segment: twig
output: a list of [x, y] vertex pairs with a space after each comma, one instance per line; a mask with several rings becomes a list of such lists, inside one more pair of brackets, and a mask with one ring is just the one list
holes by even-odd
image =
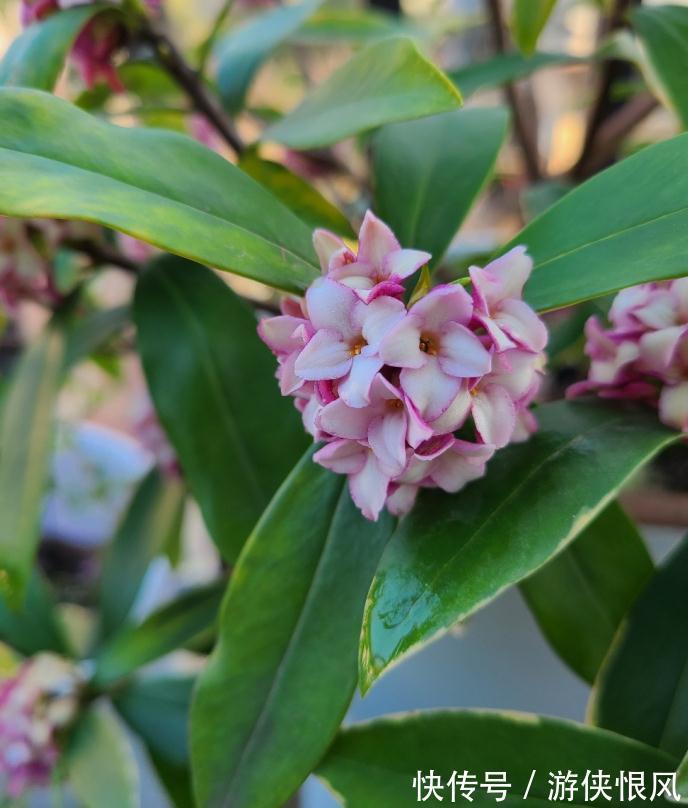
[[[511, 111], [515, 134], [520, 146], [528, 178], [531, 182], [535, 182], [542, 178], [539, 162], [537, 143], [537, 137], [535, 129], [527, 124], [527, 118], [522, 107], [521, 98], [516, 87], [513, 83], [506, 83], [505, 92]], [[507, 52], [507, 44], [500, 0], [487, 0], [489, 15], [496, 52], [501, 55]]]
[[238, 156], [244, 151], [245, 147], [231, 122], [213, 95], [209, 93], [201, 77], [189, 66], [184, 57], [173, 42], [163, 33], [155, 29], [152, 24], [148, 23], [142, 29], [142, 35], [152, 46], [161, 64], [187, 94], [197, 112], [203, 115]]
[[204, 73], [206, 65], [211, 53], [216, 40], [229, 16], [231, 10], [235, 0], [225, 0], [224, 4], [217, 15], [212, 28], [208, 36], [199, 48], [198, 55], [198, 61], [199, 65], [198, 70], [200, 74]]
[[140, 265], [135, 261], [127, 257], [108, 245], [90, 241], [74, 240], [66, 243], [67, 246], [84, 254], [90, 258], [96, 266], [104, 264], [114, 266], [133, 274], [138, 274], [140, 270]]

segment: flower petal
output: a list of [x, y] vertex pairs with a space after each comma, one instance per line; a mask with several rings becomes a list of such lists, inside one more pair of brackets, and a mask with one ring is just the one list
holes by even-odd
[[379, 345], [379, 354], [385, 363], [394, 367], [409, 368], [421, 368], [426, 362], [426, 354], [420, 350], [421, 326], [421, 320], [412, 314], [407, 314], [399, 323], [392, 328]]
[[376, 521], [380, 512], [384, 506], [390, 479], [382, 470], [376, 457], [372, 451], [367, 450], [367, 456], [363, 468], [349, 476], [349, 488], [353, 501], [368, 520]]
[[342, 341], [339, 332], [323, 329], [316, 333], [303, 349], [296, 360], [294, 368], [297, 375], [303, 379], [311, 381], [341, 378], [350, 370], [352, 362], [349, 346]]
[[345, 474], [354, 474], [360, 472], [364, 467], [370, 452], [366, 447], [354, 441], [342, 439], [327, 444], [313, 455], [313, 460], [322, 466], [336, 473]]
[[453, 284], [444, 284], [436, 287], [414, 304], [410, 310], [411, 314], [419, 318], [423, 328], [432, 331], [439, 331], [448, 321], [466, 324], [470, 321], [473, 310], [472, 300], [463, 287]]
[[426, 363], [423, 367], [415, 369], [407, 368], [401, 371], [400, 380], [401, 387], [412, 402], [423, 419], [430, 422], [439, 417], [449, 406], [455, 398], [461, 386], [461, 381], [455, 377], [449, 376], [442, 371], [435, 357], [428, 357]]
[[359, 242], [358, 259], [363, 262], [369, 264], [376, 272], [382, 268], [385, 256], [389, 253], [400, 249], [400, 245], [390, 228], [369, 210], [365, 215], [359, 234]]
[[356, 337], [354, 321], [356, 306], [360, 304], [360, 300], [353, 290], [328, 278], [320, 278], [311, 285], [306, 293], [306, 304], [309, 317], [315, 329], [326, 329], [339, 331], [343, 338]]
[[324, 274], [328, 273], [330, 266], [330, 261], [333, 255], [343, 248], [346, 249], [346, 245], [341, 239], [331, 232], [324, 229], [315, 229], [313, 236], [313, 243], [315, 250], [320, 262], [321, 268]]
[[443, 371], [450, 375], [462, 378], [475, 378], [488, 373], [491, 368], [491, 356], [478, 337], [466, 327], [457, 323], [449, 322], [443, 327], [440, 340], [439, 363]]
[[516, 247], [483, 268], [472, 266], [469, 270], [477, 306], [488, 312], [500, 302], [510, 298], [520, 298], [525, 284], [533, 268], [532, 259], [527, 255], [526, 247], [521, 245]]
[[349, 375], [343, 383], [339, 385], [339, 396], [351, 407], [358, 408], [367, 406], [370, 400], [369, 395], [371, 383], [382, 366], [382, 360], [375, 356], [358, 355], [353, 358]]
[[288, 315], [280, 315], [261, 319], [258, 324], [258, 334], [268, 347], [276, 354], [287, 354], [302, 347], [304, 342], [300, 331], [298, 335], [294, 334], [304, 323], [304, 319]]
[[688, 431], [688, 382], [683, 382], [674, 386], [665, 386], [662, 391], [659, 402], [659, 412], [661, 421], [668, 426], [684, 431]]
[[477, 391], [473, 398], [472, 413], [478, 433], [484, 442], [501, 448], [508, 443], [515, 428], [516, 422], [516, 411], [514, 403], [509, 394], [504, 388], [498, 385], [487, 385]]
[[406, 310], [403, 302], [397, 299], [385, 296], [376, 298], [366, 305], [360, 307], [361, 327], [362, 333], [369, 346], [366, 352], [377, 351], [381, 342], [390, 332], [396, 326], [405, 318]]
[[369, 408], [351, 408], [340, 398], [321, 408], [318, 418], [318, 426], [325, 432], [340, 438], [344, 438], [352, 440], [366, 440], [370, 423], [375, 414], [370, 412]]
[[430, 425], [433, 431], [441, 434], [454, 432], [462, 426], [466, 420], [470, 411], [473, 399], [467, 386], [463, 384], [457, 395], [447, 409], [436, 419]]
[[548, 339], [547, 329], [544, 323], [530, 306], [523, 301], [514, 299], [503, 301], [498, 312], [494, 315], [494, 319], [506, 334], [519, 344], [530, 350], [538, 352], [544, 350]]
[[[487, 445], [479, 445], [457, 440], [452, 447], [433, 462], [431, 474], [432, 480], [441, 488], [450, 493], [455, 493], [462, 489], [468, 482], [484, 476], [486, 464], [494, 452], [494, 447]], [[473, 450], [475, 446], [479, 446], [479, 451]]]
[[420, 268], [429, 262], [432, 256], [428, 253], [423, 251], [408, 249], [401, 249], [390, 253], [384, 258], [383, 265], [383, 274], [387, 277], [395, 277], [401, 279], [405, 279], [414, 273]]
[[409, 484], [401, 484], [396, 486], [393, 492], [387, 499], [386, 505], [389, 512], [394, 516], [401, 517], [410, 512], [416, 500], [419, 488], [418, 486]]
[[404, 410], [394, 410], [377, 417], [371, 421], [368, 432], [368, 443], [377, 457], [382, 469], [391, 476], [395, 476], [401, 473], [406, 465], [406, 437], [408, 420]]

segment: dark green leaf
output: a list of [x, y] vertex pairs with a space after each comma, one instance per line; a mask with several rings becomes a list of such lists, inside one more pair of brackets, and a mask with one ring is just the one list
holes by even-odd
[[120, 719], [107, 701], [100, 701], [93, 704], [79, 721], [66, 753], [67, 777], [83, 808], [140, 808], [139, 791], [140, 787], [138, 768], [133, 746]]
[[524, 78], [541, 69], [573, 63], [579, 60], [565, 53], [536, 53], [531, 56], [526, 56], [517, 52], [497, 55], [483, 62], [475, 62], [450, 72], [449, 77], [459, 88], [465, 99], [480, 89], [489, 89]]
[[243, 106], [246, 94], [254, 75], [271, 54], [273, 50], [286, 40], [315, 12], [323, 0], [307, 0], [299, 4], [280, 6], [257, 15], [245, 23], [232, 29], [226, 36], [219, 41], [215, 49], [217, 60], [217, 84], [224, 103], [231, 112], [238, 112]]
[[[620, 772], [643, 771], [652, 788], [653, 771], [670, 772], [675, 764], [671, 758], [659, 751], [622, 737], [575, 723], [526, 714], [468, 711], [443, 712], [438, 711], [397, 716], [351, 727], [342, 731], [316, 772], [345, 802], [347, 808], [405, 808], [420, 804], [412, 782], [419, 772], [427, 776], [432, 769], [445, 784], [454, 771], [473, 773], [481, 783], [485, 772], [506, 772], [511, 788], [504, 804], [537, 808], [550, 802], [549, 772], [574, 772], [578, 786], [568, 805], [581, 806], [599, 803], [621, 805], [621, 801], [605, 802], [602, 796], [591, 802], [585, 800], [581, 783], [587, 771], [611, 774], [612, 794], [619, 795], [613, 784]], [[479, 785], [473, 797], [475, 806], [495, 805], [496, 794], [489, 795]], [[451, 801], [451, 789], [447, 787], [440, 793], [445, 804]], [[523, 798], [534, 769], [535, 775], [527, 800]], [[466, 802], [457, 786], [455, 802]]]
[[140, 667], [181, 647], [214, 625], [226, 584], [223, 580], [215, 583], [189, 590], [170, 603], [153, 613], [139, 625], [126, 626], [97, 654], [95, 680], [100, 687], [125, 677]]
[[643, 42], [650, 61], [663, 89], [679, 116], [684, 128], [688, 128], [688, 8], [676, 5], [663, 5], [651, 8], [647, 7], [634, 9], [631, 18], [634, 26]]
[[187, 137], [168, 131], [116, 127], [103, 122], [48, 94], [22, 89], [1, 89], [0, 100], [0, 213], [23, 217], [82, 219], [104, 224], [173, 252], [291, 291], [301, 291], [318, 273], [309, 229], [265, 189], [226, 160]]
[[621, 621], [637, 596], [653, 573], [653, 565], [644, 543], [634, 524], [617, 503], [611, 503], [573, 543], [534, 575], [522, 582], [521, 589], [541, 629], [553, 647], [570, 667], [588, 682], [594, 681]]
[[356, 657], [364, 600], [378, 560], [392, 528], [392, 520], [385, 515], [378, 524], [366, 521], [351, 502], [344, 479], [315, 465], [310, 451], [288, 478], [261, 519], [238, 561], [222, 611], [219, 643], [200, 679], [192, 709], [192, 757], [197, 800], [200, 805], [263, 808], [280, 806], [295, 791], [325, 751], [344, 716], [356, 684]]
[[688, 754], [687, 752], [677, 772], [677, 788], [683, 803], [688, 802]]
[[163, 553], [170, 536], [179, 531], [185, 497], [185, 486], [181, 481], [164, 475], [155, 468], [143, 480], [106, 553], [103, 563], [100, 592], [101, 633], [107, 638], [125, 622], [134, 603], [147, 569], [155, 556]]
[[653, 413], [588, 402], [557, 402], [537, 409], [540, 431], [526, 443], [500, 450], [491, 462], [486, 477], [469, 485], [464, 491], [451, 497], [439, 491], [426, 491], [410, 515], [401, 521], [385, 552], [366, 605], [361, 652], [361, 683], [364, 690], [397, 658], [472, 613], [508, 587], [531, 575], [577, 536], [616, 495], [630, 475], [679, 436], [661, 426]]
[[498, 153], [506, 135], [508, 116], [505, 110], [498, 108], [477, 108], [456, 111], [384, 127], [377, 132], [372, 139], [376, 211], [392, 228], [403, 246], [425, 250], [433, 254], [434, 264], [439, 261], [469, 210], [474, 200], [489, 179]]
[[23, 655], [30, 656], [41, 651], [51, 651], [58, 654], [69, 655], [69, 650], [56, 609], [56, 603], [48, 585], [37, 571], [34, 571], [27, 586], [25, 599], [21, 607], [15, 610], [10, 608], [0, 598], [0, 641], [4, 642]]
[[533, 54], [537, 45], [537, 41], [549, 18], [556, 4], [556, 0], [515, 0], [513, 8], [511, 25], [514, 38], [521, 51], [527, 55]]
[[[684, 170], [688, 162], [688, 133], [646, 148], [594, 177], [570, 192], [524, 229], [509, 246], [526, 244], [535, 262], [535, 270], [526, 288], [526, 300], [538, 310], [556, 309], [640, 283], [680, 276], [688, 273], [688, 173]], [[600, 206], [604, 206], [604, 215], [600, 215]]]
[[553, 205], [560, 200], [570, 191], [572, 186], [569, 183], [558, 180], [545, 180], [527, 187], [524, 191], [521, 197], [521, 203], [526, 221], [530, 221], [537, 216], [543, 213]]
[[90, 19], [103, 11], [104, 6], [96, 4], [73, 8], [57, 13], [40, 22], [30, 25], [14, 40], [0, 63], [0, 85], [30, 87], [48, 91], [52, 91], [61, 73], [68, 54], [78, 34]]
[[254, 151], [248, 150], [241, 157], [239, 163], [241, 169], [266, 188], [292, 210], [304, 222], [313, 228], [323, 227], [339, 234], [352, 235], [351, 226], [343, 214], [319, 193], [315, 188], [280, 164], [259, 158]]
[[249, 308], [209, 269], [169, 256], [158, 260], [140, 277], [133, 310], [138, 330], [138, 345], [151, 394], [159, 416], [176, 451], [190, 487], [201, 508], [211, 535], [227, 559], [234, 559], [273, 494], [305, 448], [306, 439], [298, 414], [289, 400], [281, 397], [274, 379], [275, 361], [256, 333], [257, 322]]
[[124, 305], [107, 309], [98, 309], [76, 318], [66, 329], [65, 366], [68, 368], [87, 358], [99, 349], [129, 322], [131, 315], [129, 306]]
[[591, 709], [593, 723], [643, 741], [679, 757], [688, 749], [688, 599], [686, 595], [688, 576], [688, 539], [686, 539], [655, 576], [638, 600], [623, 625], [596, 684]]
[[21, 598], [29, 576], [40, 535], [40, 519], [44, 489], [47, 481], [48, 463], [52, 445], [54, 412], [62, 376], [64, 349], [63, 337], [56, 329], [48, 328], [24, 354], [14, 372], [9, 390], [5, 393], [0, 426], [0, 581], [11, 599], [15, 601]]
[[427, 116], [457, 108], [461, 103], [460, 94], [443, 73], [423, 57], [409, 38], [392, 38], [367, 46], [306, 98], [299, 107], [265, 131], [264, 139], [277, 141], [291, 147], [304, 149], [328, 145], [388, 123]]

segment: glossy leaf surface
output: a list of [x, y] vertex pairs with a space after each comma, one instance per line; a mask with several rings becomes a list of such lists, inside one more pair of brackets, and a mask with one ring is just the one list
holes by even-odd
[[33, 90], [0, 89], [0, 213], [21, 217], [81, 219], [110, 226], [167, 250], [290, 291], [301, 291], [318, 273], [309, 228], [261, 186], [223, 158], [183, 135], [161, 130], [116, 127], [95, 118], [53, 96]]
[[453, 109], [461, 105], [460, 94], [442, 72], [423, 57], [409, 38], [392, 38], [367, 46], [305, 98], [300, 106], [269, 128], [264, 135], [264, 139], [277, 141], [293, 148], [304, 149], [328, 145], [388, 123], [428, 116]]
[[614, 497], [631, 474], [679, 436], [662, 427], [651, 412], [627, 410], [590, 402], [560, 402], [539, 407], [537, 414], [541, 430], [526, 443], [501, 449], [489, 464], [487, 475], [451, 497], [439, 491], [426, 491], [408, 517], [401, 521], [385, 552], [366, 604], [361, 651], [361, 685], [365, 689], [397, 658], [480, 608], [508, 587], [531, 575], [581, 533]]
[[200, 679], [192, 709], [192, 757], [197, 802], [207, 806], [231, 805], [235, 808], [276, 808], [287, 800], [317, 763], [336, 732], [348, 706], [356, 684], [356, 658], [364, 602], [377, 562], [392, 528], [392, 520], [384, 515], [377, 524], [365, 520], [351, 502], [344, 479], [315, 465], [310, 451], [286, 480], [249, 539], [235, 569], [222, 611], [219, 643]]
[[542, 69], [564, 65], [577, 61], [576, 58], [564, 53], [557, 53], [539, 52], [527, 57], [519, 51], [496, 56], [486, 60], [472, 63], [448, 73], [449, 77], [459, 88], [464, 98], [468, 98], [472, 94], [483, 89], [489, 89], [525, 78], [535, 72]]
[[274, 378], [275, 360], [256, 334], [257, 321], [251, 309], [208, 269], [177, 258], [163, 257], [150, 266], [140, 279], [135, 295], [134, 316], [138, 331], [138, 346], [156, 411], [177, 454], [189, 485], [199, 504], [210, 533], [226, 559], [233, 560], [273, 494], [308, 444], [300, 419], [291, 401], [281, 396]]
[[521, 584], [521, 589], [542, 631], [552, 646], [567, 664], [587, 682], [594, 680], [609, 649], [621, 621], [639, 593], [653, 574], [653, 565], [644, 543], [636, 527], [617, 503], [612, 503], [586, 528], [576, 540], [544, 567]]

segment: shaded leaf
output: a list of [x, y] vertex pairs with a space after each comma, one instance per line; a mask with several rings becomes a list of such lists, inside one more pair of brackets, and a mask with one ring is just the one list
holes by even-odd
[[26, 89], [1, 89], [0, 98], [0, 213], [22, 217], [81, 219], [107, 225], [165, 249], [290, 291], [301, 291], [319, 273], [308, 228], [264, 188], [226, 160], [187, 137], [169, 131], [117, 127], [101, 121], [50, 95]]
[[229, 33], [219, 40], [215, 48], [215, 55], [217, 59], [217, 85], [225, 106], [232, 112], [237, 112], [243, 107], [246, 94], [254, 75], [275, 49], [292, 35], [316, 10], [322, 4], [322, 0], [307, 0], [303, 3], [281, 6], [263, 12], [253, 17], [243, 24], [231, 29]]
[[[454, 771], [475, 773], [480, 783], [484, 772], [506, 772], [511, 787], [505, 804], [538, 807], [550, 801], [549, 772], [572, 771], [580, 784], [588, 770], [615, 773], [633, 771], [645, 772], [651, 784], [653, 771], [672, 771], [672, 758], [659, 751], [626, 738], [571, 722], [527, 714], [472, 711], [439, 711], [394, 716], [351, 727], [342, 731], [316, 772], [345, 802], [347, 808], [373, 808], [377, 806], [416, 806], [419, 802], [413, 782], [419, 771], [426, 775], [432, 770], [446, 783]], [[494, 805], [497, 794], [488, 795], [479, 785], [473, 797], [476, 805]], [[577, 806], [599, 804], [599, 800], [585, 802], [582, 788], [576, 788], [574, 797], [566, 804]], [[522, 799], [534, 769], [536, 773], [528, 798]], [[451, 792], [447, 786], [441, 793], [448, 802]], [[457, 802], [463, 800], [457, 787]]]
[[141, 277], [135, 294], [134, 315], [138, 331], [138, 346], [155, 408], [179, 459], [192, 493], [198, 502], [210, 533], [226, 559], [234, 559], [273, 494], [307, 445], [307, 439], [292, 401], [282, 397], [274, 380], [275, 360], [256, 335], [257, 322], [250, 309], [209, 269], [169, 256], [156, 260]]
[[623, 625], [595, 686], [590, 712], [593, 723], [648, 743], [678, 757], [682, 756], [688, 747], [688, 602], [686, 586], [688, 579], [688, 540], [684, 541], [658, 572], [635, 604]]
[[398, 37], [369, 45], [338, 70], [324, 83], [307, 96], [300, 106], [265, 131], [264, 139], [277, 141], [293, 148], [305, 149], [328, 145], [388, 123], [427, 116], [453, 109], [461, 105], [460, 94], [442, 72], [423, 57], [410, 39]]
[[68, 368], [87, 358], [123, 328], [130, 321], [131, 313], [128, 304], [108, 309], [98, 309], [77, 318], [65, 329], [65, 367]]
[[425, 250], [431, 253], [435, 264], [439, 261], [477, 196], [490, 178], [497, 155], [506, 135], [508, 118], [506, 110], [499, 108], [478, 108], [456, 111], [384, 127], [373, 136], [372, 141], [376, 212], [392, 229], [403, 246]]
[[104, 557], [100, 585], [100, 614], [102, 635], [107, 638], [125, 622], [135, 601], [148, 567], [155, 556], [162, 554], [170, 537], [180, 530], [185, 494], [185, 487], [181, 480], [166, 476], [157, 469], [153, 469], [142, 481]]
[[5, 394], [0, 422], [0, 579], [10, 599], [16, 601], [21, 598], [30, 573], [40, 535], [40, 518], [44, 491], [47, 481], [49, 457], [52, 447], [54, 410], [62, 378], [64, 347], [63, 337], [56, 329], [48, 328], [25, 352], [14, 371], [10, 387]]
[[253, 150], [246, 150], [241, 156], [239, 163], [241, 169], [266, 188], [292, 210], [304, 222], [312, 228], [322, 227], [339, 234], [352, 235], [351, 225], [343, 214], [312, 186], [303, 179], [278, 163], [261, 159]]
[[140, 624], [126, 626], [101, 650], [96, 659], [95, 681], [101, 686], [123, 678], [144, 665], [181, 647], [212, 627], [227, 583], [223, 580], [189, 590], [170, 603], [155, 611]]
[[612, 503], [584, 530], [576, 540], [538, 572], [521, 583], [521, 589], [542, 631], [555, 650], [572, 669], [588, 682], [594, 681], [622, 619], [653, 573], [653, 565], [644, 543], [636, 527], [617, 503]]
[[358, 8], [325, 8], [318, 11], [305, 22], [291, 38], [295, 42], [306, 44], [327, 44], [341, 42], [365, 43], [392, 36], [415, 34], [414, 28], [407, 19], [377, 10]]
[[537, 408], [540, 431], [527, 442], [500, 450], [488, 467], [487, 475], [451, 497], [438, 490], [424, 492], [414, 510], [399, 525], [384, 554], [369, 595], [364, 619], [360, 666], [361, 685], [364, 690], [397, 658], [480, 608], [510, 586], [532, 574], [560, 551], [589, 525], [634, 472], [679, 436], [659, 425], [653, 413], [613, 407], [596, 402], [558, 402]]
[[52, 92], [60, 75], [69, 52], [79, 33], [91, 18], [102, 12], [105, 7], [102, 3], [80, 7], [71, 8], [52, 15], [41, 21], [28, 26], [11, 44], [0, 63], [0, 86], [31, 87]]
[[[526, 244], [534, 260], [535, 269], [526, 288], [526, 300], [538, 310], [556, 309], [640, 283], [680, 276], [688, 273], [688, 173], [684, 169], [688, 161], [688, 133], [649, 147], [597, 175], [569, 193], [526, 227], [508, 246]], [[600, 216], [600, 205], [604, 205], [605, 215]]]
[[514, 38], [521, 51], [527, 55], [533, 54], [536, 48], [538, 39], [544, 28], [556, 4], [556, 0], [515, 0], [512, 14], [511, 27]]
[[385, 515], [377, 524], [365, 520], [350, 500], [345, 479], [314, 464], [309, 451], [282, 486], [246, 544], [233, 575], [221, 615], [219, 643], [201, 677], [192, 708], [192, 759], [197, 800], [200, 805], [263, 808], [280, 806], [297, 789], [327, 748], [347, 709], [356, 684], [356, 658], [363, 605], [377, 562], [392, 528], [392, 520]]
[[9, 608], [0, 598], [0, 640], [25, 656], [30, 656], [42, 651], [49, 651], [68, 656], [70, 650], [56, 609], [57, 605], [49, 586], [38, 571], [34, 570], [27, 584], [25, 600], [19, 609]]
[[643, 42], [653, 69], [666, 95], [678, 114], [684, 128], [688, 128], [688, 8], [676, 5], [662, 5], [652, 8], [646, 7], [634, 9], [631, 16], [633, 25]]

